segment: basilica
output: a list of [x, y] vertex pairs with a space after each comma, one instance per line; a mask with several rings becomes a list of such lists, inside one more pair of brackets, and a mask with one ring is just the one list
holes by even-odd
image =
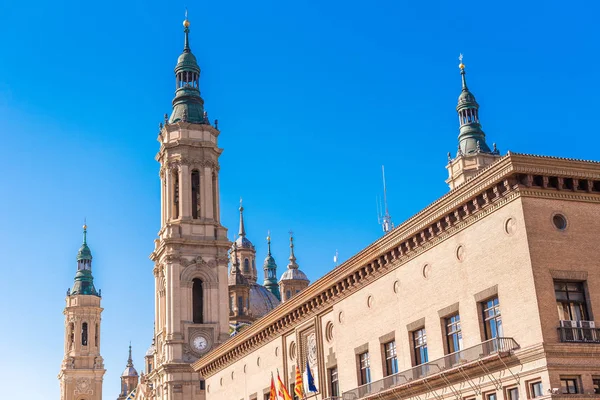
[[[280, 276], [267, 235], [268, 250], [263, 263], [263, 282], [259, 283], [255, 246], [247, 235], [241, 200], [237, 239], [229, 242], [220, 215], [218, 122], [209, 121], [200, 92], [200, 69], [190, 47], [189, 20], [184, 21], [184, 46], [175, 68], [176, 87], [172, 112], [160, 125], [157, 160], [160, 164], [161, 224], [151, 257], [155, 282], [155, 328], [144, 360], [143, 373], [138, 373], [129, 354], [118, 399], [186, 400], [369, 399], [423, 398], [480, 400], [587, 397], [600, 396], [600, 352], [600, 328], [596, 328], [593, 311], [600, 308], [600, 264], [596, 251], [600, 228], [600, 172], [599, 162], [511, 153], [501, 154], [495, 144], [489, 146], [480, 120], [478, 103], [467, 85], [465, 65], [460, 62], [461, 88], [456, 109], [459, 119], [458, 151], [447, 162], [449, 192], [312, 284], [297, 264], [292, 233], [289, 239], [289, 262]], [[74, 282], [66, 297], [64, 355], [60, 371], [61, 400], [101, 400], [104, 370], [101, 353], [101, 293], [93, 287], [92, 258], [85, 225]]]

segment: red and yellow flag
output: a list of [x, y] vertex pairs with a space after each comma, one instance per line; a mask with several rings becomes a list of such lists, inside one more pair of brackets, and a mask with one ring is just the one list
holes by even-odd
[[278, 400], [277, 397], [277, 396], [273, 374], [271, 374], [271, 382], [270, 391], [269, 400]]
[[293, 400], [285, 386], [280, 377], [278, 371], [278, 393], [280, 397], [284, 400]]
[[303, 381], [302, 375], [299, 369], [298, 365], [296, 365], [295, 379], [295, 383], [294, 392], [300, 399], [304, 398]]

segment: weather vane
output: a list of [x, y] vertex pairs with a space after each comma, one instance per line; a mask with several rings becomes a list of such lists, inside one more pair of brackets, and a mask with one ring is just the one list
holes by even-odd
[[464, 69], [465, 66], [463, 62], [463, 55], [464, 54], [460, 53], [459, 58], [458, 58], [460, 62], [459, 67], [460, 69]]

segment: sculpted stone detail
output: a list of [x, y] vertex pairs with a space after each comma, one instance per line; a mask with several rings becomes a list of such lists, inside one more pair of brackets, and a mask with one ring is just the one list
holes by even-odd
[[90, 378], [85, 377], [81, 377], [76, 379], [76, 385], [75, 394], [92, 394], [93, 390], [91, 386]]

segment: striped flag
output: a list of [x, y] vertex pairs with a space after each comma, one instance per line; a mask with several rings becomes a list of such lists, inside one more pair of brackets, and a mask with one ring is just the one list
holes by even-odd
[[301, 374], [298, 365], [296, 365], [294, 394], [298, 396], [298, 398], [304, 398], [303, 381], [302, 375]]
[[274, 381], [273, 374], [271, 374], [271, 382], [270, 391], [269, 400], [278, 400]]
[[284, 400], [293, 400], [285, 386], [282, 381], [279, 375], [279, 372], [277, 372], [278, 378], [278, 393], [280, 397]]

